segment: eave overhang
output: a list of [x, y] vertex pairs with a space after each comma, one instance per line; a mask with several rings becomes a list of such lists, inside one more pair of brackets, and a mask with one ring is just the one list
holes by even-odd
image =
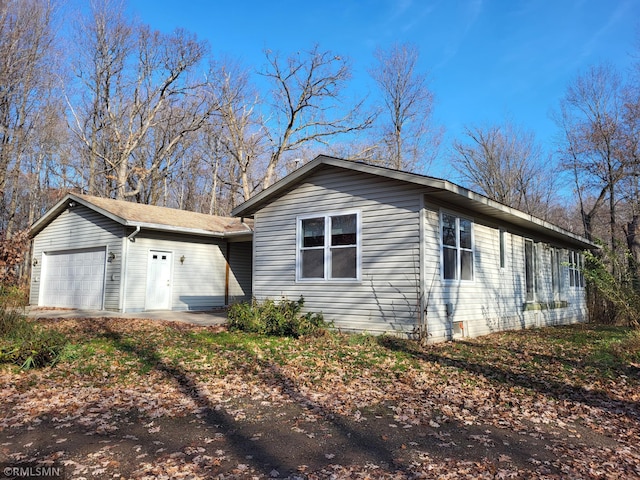
[[554, 241], [565, 246], [583, 250], [599, 248], [596, 244], [582, 237], [543, 220], [490, 199], [446, 180], [366, 164], [327, 156], [320, 156], [282, 179], [232, 210], [232, 216], [251, 217], [267, 204], [289, 191], [319, 170], [326, 167], [336, 167], [383, 177], [422, 186], [425, 198], [434, 200], [443, 205], [484, 216], [506, 225], [512, 225], [523, 231]]
[[237, 241], [244, 239], [251, 239], [253, 231], [248, 225], [244, 224], [246, 231], [214, 231], [205, 229], [193, 228], [148, 222], [130, 220], [117, 215], [88, 201], [80, 196], [70, 193], [58, 202], [30, 227], [30, 237], [32, 238], [48, 225], [52, 221], [67, 209], [73, 207], [73, 202], [84, 206], [128, 228], [150, 230], [216, 238], [233, 238]]

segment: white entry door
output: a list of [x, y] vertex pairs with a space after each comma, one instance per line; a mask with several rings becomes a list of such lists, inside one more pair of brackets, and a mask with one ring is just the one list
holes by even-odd
[[171, 283], [172, 261], [172, 256], [171, 252], [157, 251], [150, 251], [148, 265], [146, 299], [145, 310], [169, 310], [171, 307]]

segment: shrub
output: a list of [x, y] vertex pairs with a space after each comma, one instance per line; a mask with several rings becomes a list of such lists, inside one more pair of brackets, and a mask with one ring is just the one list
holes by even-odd
[[228, 311], [228, 325], [230, 330], [236, 330], [253, 333], [257, 333], [274, 336], [288, 336], [296, 338], [306, 335], [318, 334], [326, 331], [331, 325], [324, 321], [322, 313], [310, 313], [302, 314], [302, 309], [304, 305], [304, 299], [302, 295], [298, 301], [291, 301], [283, 298], [278, 302], [268, 299], [261, 304], [254, 300], [250, 303], [242, 303], [233, 305]]
[[13, 363], [24, 369], [36, 368], [55, 364], [58, 360], [61, 353], [66, 343], [65, 337], [58, 332], [45, 329], [28, 321], [24, 315], [12, 310], [0, 309], [0, 363]]
[[[586, 252], [584, 274], [589, 286], [593, 290], [592, 295], [592, 302], [599, 300], [606, 308], [599, 314], [609, 319], [613, 323], [623, 323], [636, 328], [640, 328], [640, 291], [637, 284], [637, 280], [634, 275], [634, 270], [627, 267], [633, 262], [628, 251], [618, 258], [609, 250], [604, 247], [598, 256], [590, 252]], [[617, 272], [615, 276], [611, 271]]]
[[13, 308], [25, 307], [28, 303], [28, 290], [26, 286], [10, 285], [0, 284], [0, 307]]

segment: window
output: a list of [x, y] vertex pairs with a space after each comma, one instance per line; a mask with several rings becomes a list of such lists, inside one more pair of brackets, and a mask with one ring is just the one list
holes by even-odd
[[561, 265], [561, 251], [556, 248], [551, 248], [551, 264], [552, 284], [554, 299], [559, 299], [559, 295], [563, 290], [563, 284], [561, 272], [562, 272]]
[[533, 240], [525, 240], [525, 273], [526, 295], [526, 302], [533, 302], [535, 298], [537, 270], [537, 264], [535, 252], [535, 246]]
[[569, 251], [569, 281], [571, 287], [584, 287], [585, 285], [583, 271], [583, 257], [581, 253], [574, 251]]
[[563, 266], [563, 250], [559, 248], [551, 248], [552, 286], [555, 300], [561, 300], [566, 288], [566, 283]]
[[499, 231], [499, 250], [500, 268], [504, 270], [506, 262], [505, 241], [505, 230], [501, 229]]
[[355, 213], [348, 213], [298, 219], [298, 259], [297, 278], [301, 280], [355, 280], [359, 278], [359, 215]]
[[472, 221], [468, 219], [460, 218], [450, 214], [441, 213], [442, 261], [442, 275], [445, 280], [456, 280], [473, 281], [473, 271], [474, 255], [472, 233]]

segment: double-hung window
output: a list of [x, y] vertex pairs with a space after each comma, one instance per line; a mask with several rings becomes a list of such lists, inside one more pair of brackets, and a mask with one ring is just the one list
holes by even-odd
[[472, 232], [472, 221], [468, 219], [462, 218], [442, 211], [441, 216], [442, 262], [442, 271], [443, 279], [448, 280], [455, 280], [472, 281], [474, 274], [474, 256]]
[[554, 300], [560, 300], [564, 288], [563, 281], [561, 263], [561, 250], [557, 248], [551, 248], [551, 263], [552, 285], [553, 292], [554, 296]]
[[584, 287], [585, 285], [583, 270], [583, 257], [581, 253], [574, 251], [569, 251], [569, 264], [568, 268], [569, 272], [569, 281], [571, 287]]
[[297, 280], [335, 280], [342, 281], [359, 279], [360, 266], [359, 213], [338, 213], [320, 216], [298, 218], [298, 247]]

